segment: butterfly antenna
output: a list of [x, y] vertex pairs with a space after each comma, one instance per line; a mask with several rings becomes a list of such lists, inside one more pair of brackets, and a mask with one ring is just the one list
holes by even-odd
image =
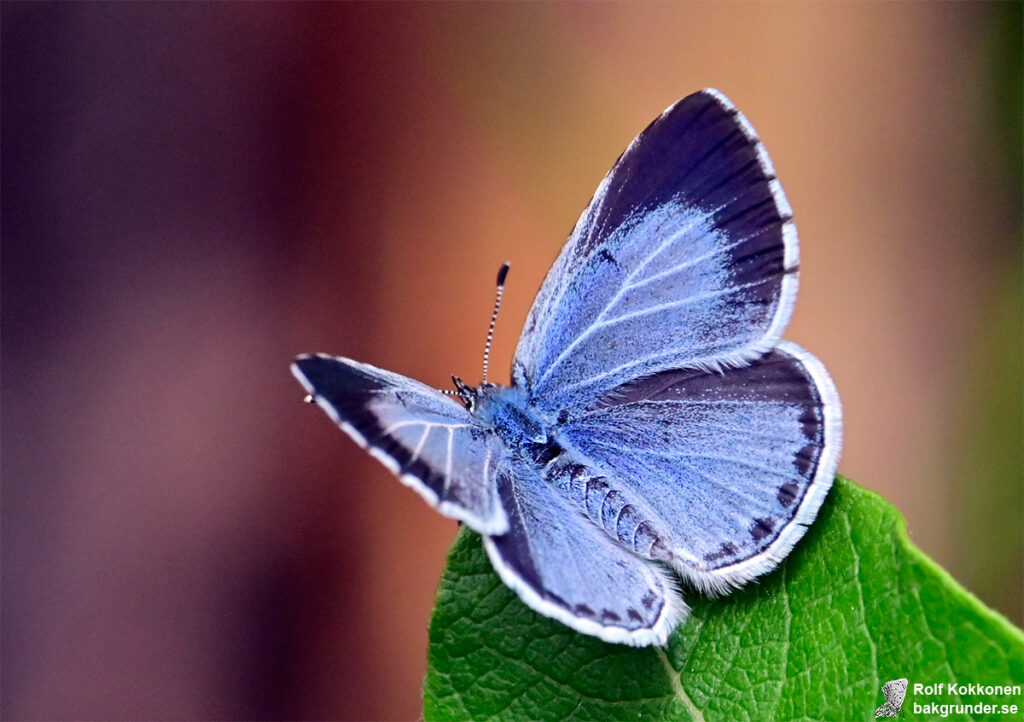
[[488, 372], [490, 351], [493, 339], [495, 326], [499, 311], [503, 294], [505, 282], [510, 265], [510, 262], [505, 262], [499, 270], [497, 277], [497, 285], [496, 298], [487, 336], [484, 352], [483, 367], [483, 384], [488, 383]]

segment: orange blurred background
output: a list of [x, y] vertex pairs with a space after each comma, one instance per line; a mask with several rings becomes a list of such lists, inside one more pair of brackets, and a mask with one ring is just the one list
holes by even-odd
[[419, 717], [429, 615], [447, 548], [456, 530], [308, 405], [287, 367], [297, 353], [319, 351], [350, 356], [447, 388], [452, 372], [476, 383], [499, 263], [513, 262], [491, 364], [503, 379], [533, 293], [604, 173], [636, 133], [673, 101], [706, 85], [720, 88], [747, 114], [765, 142], [796, 213], [801, 242], [801, 291], [788, 335], [826, 363], [845, 402], [845, 444], [839, 472], [888, 497], [905, 515], [912, 539], [990, 605], [1022, 623], [1022, 479], [1021, 4], [512, 4], [3, 4], [2, 9], [2, 575], [2, 716], [6, 719], [409, 719]]

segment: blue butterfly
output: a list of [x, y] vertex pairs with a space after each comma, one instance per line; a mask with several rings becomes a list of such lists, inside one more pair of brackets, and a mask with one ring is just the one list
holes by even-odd
[[453, 376], [461, 403], [412, 379], [359, 362], [322, 355], [299, 356], [291, 369], [313, 400], [345, 431], [440, 512], [483, 534], [485, 548], [497, 573], [530, 607], [577, 630], [610, 642], [637, 645], [663, 644], [689, 610], [669, 569], [704, 594], [723, 594], [778, 566], [813, 521], [832, 483], [841, 447], [841, 408], [836, 389], [820, 361], [782, 338], [797, 292], [798, 248], [792, 212], [764, 148], [747, 119], [720, 93], [708, 88], [672, 105], [631, 143], [599, 186], [537, 294], [514, 355], [510, 387], [485, 382], [472, 389]]

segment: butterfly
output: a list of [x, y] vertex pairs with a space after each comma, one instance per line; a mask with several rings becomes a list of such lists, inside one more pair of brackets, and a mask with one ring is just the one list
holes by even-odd
[[778, 566], [813, 521], [832, 483], [841, 447], [841, 405], [826, 368], [806, 350], [780, 339], [795, 302], [799, 258], [793, 215], [765, 149], [747, 119], [717, 90], [705, 89], [672, 104], [631, 143], [604, 178], [539, 289], [515, 351], [509, 387], [485, 382], [473, 388], [454, 377], [457, 399], [402, 375], [356, 361], [319, 354], [299, 356], [291, 368], [311, 398], [348, 434], [441, 513], [479, 532], [497, 575], [531, 608], [589, 636], [636, 646], [662, 644], [688, 613], [676, 576], [708, 596], [725, 593]]

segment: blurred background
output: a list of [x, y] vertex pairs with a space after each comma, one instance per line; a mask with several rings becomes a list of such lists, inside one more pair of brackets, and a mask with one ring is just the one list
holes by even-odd
[[912, 539], [989, 605], [1022, 623], [1022, 276], [1021, 4], [794, 3], [529, 5], [21, 4], [2, 4], [2, 713], [4, 719], [416, 719], [433, 596], [456, 525], [440, 517], [302, 400], [287, 365], [300, 351], [344, 354], [447, 388], [452, 372], [477, 382], [498, 264], [513, 262], [491, 364], [504, 380], [519, 330], [540, 281], [599, 181], [629, 140], [670, 103], [706, 85], [720, 88], [744, 111], [765, 142], [796, 213], [802, 254], [800, 298], [787, 336], [815, 353], [831, 370], [845, 405], [845, 445], [839, 471], [890, 499], [905, 515]]

